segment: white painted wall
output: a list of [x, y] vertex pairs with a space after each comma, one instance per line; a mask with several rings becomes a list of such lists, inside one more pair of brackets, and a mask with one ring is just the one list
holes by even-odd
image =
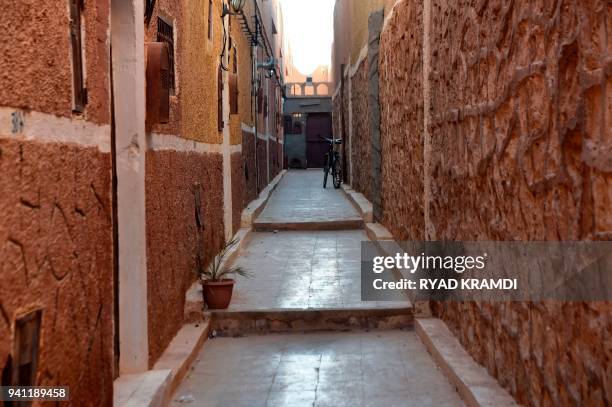
[[144, 26], [143, 22], [144, 4], [143, 0], [111, 0], [111, 30], [115, 117], [118, 219], [119, 305], [120, 375], [143, 372], [148, 369], [147, 271], [146, 260], [145, 155], [146, 151], [145, 128]]

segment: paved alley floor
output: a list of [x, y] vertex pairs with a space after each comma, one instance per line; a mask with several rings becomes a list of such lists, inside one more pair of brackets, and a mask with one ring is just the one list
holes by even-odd
[[[366, 406], [462, 406], [462, 401], [411, 328], [413, 320], [413, 310], [408, 299], [400, 296], [397, 302], [361, 302], [361, 243], [369, 240], [363, 229], [343, 230], [315, 230], [291, 230], [252, 232], [232, 263], [250, 271], [250, 278], [237, 278], [230, 309], [214, 313], [212, 320], [221, 336], [208, 340], [172, 399], [172, 405], [235, 407]], [[289, 171], [279, 183], [258, 220], [281, 225], [285, 222], [333, 222], [338, 220], [361, 219], [341, 190], [322, 189], [322, 171]]]
[[[414, 332], [394, 331], [358, 333], [332, 333], [297, 335], [274, 335], [243, 338], [217, 338], [206, 343], [199, 358], [174, 396], [172, 405], [235, 407], [278, 406], [296, 407], [305, 406], [386, 406], [463, 406], [457, 393], [437, 367]], [[187, 404], [178, 402], [182, 396], [184, 401], [192, 400]]]
[[276, 223], [316, 222], [335, 221], [358, 221], [362, 219], [340, 189], [334, 189], [329, 178], [327, 188], [323, 190], [323, 170], [291, 170], [286, 173], [271, 196], [265, 208], [258, 218], [256, 222]]
[[272, 232], [254, 233], [246, 247], [241, 250], [234, 264], [242, 267], [252, 273], [249, 278], [238, 278], [229, 311], [247, 311], [277, 309], [328, 309], [351, 308], [385, 308], [410, 307], [410, 301], [361, 302], [361, 242], [369, 240], [363, 230], [347, 230], [349, 231], [291, 232]]

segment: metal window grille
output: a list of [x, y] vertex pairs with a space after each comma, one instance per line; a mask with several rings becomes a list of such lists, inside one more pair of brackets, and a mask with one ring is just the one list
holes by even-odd
[[175, 94], [175, 78], [174, 47], [174, 43], [173, 26], [162, 19], [163, 18], [158, 17], [157, 26], [157, 42], [164, 42], [168, 44], [169, 63], [168, 77], [162, 77], [162, 81], [164, 81], [164, 86], [167, 86], [170, 90], [171, 94]]

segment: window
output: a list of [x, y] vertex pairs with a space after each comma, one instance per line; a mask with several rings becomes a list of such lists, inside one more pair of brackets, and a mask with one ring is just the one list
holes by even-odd
[[212, 41], [213, 31], [213, 5], [212, 0], [209, 0], [208, 15], [208, 39]]
[[175, 94], [175, 72], [174, 49], [174, 45], [173, 26], [164, 20], [160, 17], [158, 17], [157, 32], [157, 41], [167, 43], [168, 47], [169, 57], [169, 77], [165, 78], [161, 79], [168, 82], [165, 83], [167, 84], [171, 94]]
[[83, 7], [82, 0], [70, 0], [70, 32], [72, 59], [73, 93], [73, 111], [79, 113], [83, 113], [87, 100], [87, 93], [85, 88], [83, 66], [82, 43], [81, 20], [81, 14]]

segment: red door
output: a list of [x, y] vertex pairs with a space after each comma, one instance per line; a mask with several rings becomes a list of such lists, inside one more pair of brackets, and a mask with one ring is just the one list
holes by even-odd
[[321, 137], [332, 138], [332, 121], [330, 113], [310, 113], [307, 118], [306, 127], [306, 150], [307, 166], [310, 168], [322, 168], [324, 165], [324, 161], [325, 155], [329, 148], [329, 144], [320, 138]]

